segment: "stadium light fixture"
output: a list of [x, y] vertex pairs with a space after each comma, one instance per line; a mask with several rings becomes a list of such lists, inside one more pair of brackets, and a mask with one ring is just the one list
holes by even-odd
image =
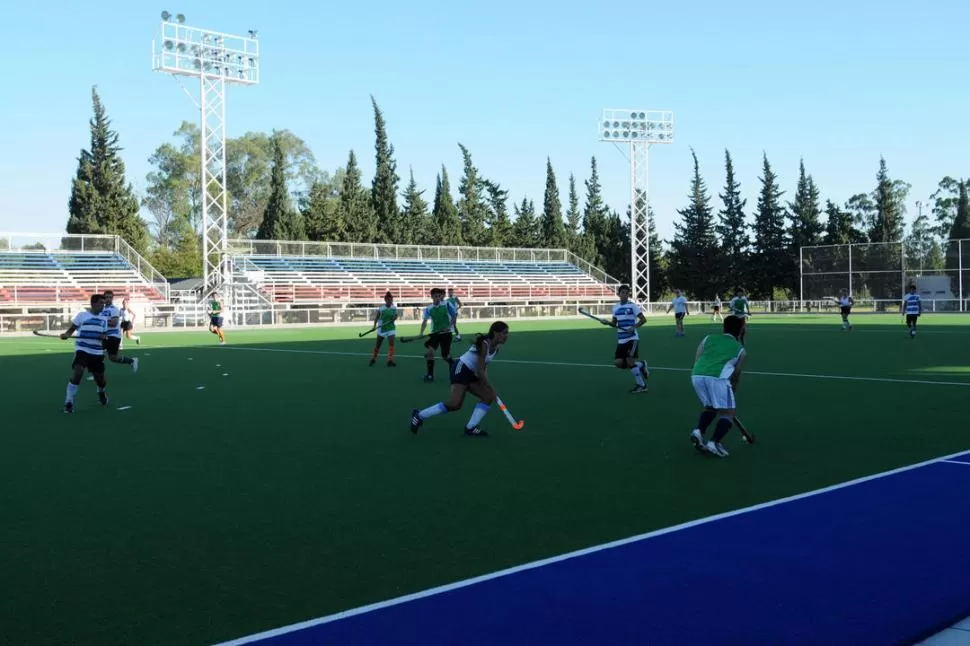
[[649, 194], [648, 151], [651, 144], [671, 144], [674, 140], [674, 125], [673, 112], [667, 111], [632, 109], [603, 109], [598, 126], [599, 140], [619, 144], [628, 144], [630, 149], [631, 209], [630, 235], [631, 243], [631, 290], [633, 299], [650, 302], [650, 244], [648, 218]]
[[[171, 22], [172, 14], [163, 10], [160, 37], [153, 41], [153, 69], [179, 78], [188, 76], [199, 80], [199, 101], [186, 87], [182, 87], [200, 109], [202, 138], [201, 153], [202, 186], [209, 189], [202, 191], [202, 223], [204, 296], [208, 297], [230, 282], [229, 266], [226, 256], [228, 252], [228, 193], [226, 183], [226, 160], [225, 95], [228, 84], [255, 85], [259, 83], [259, 45], [255, 38], [255, 30], [248, 30], [249, 36], [241, 36], [197, 28], [185, 25], [185, 15], [180, 13], [175, 16], [175, 22]], [[233, 298], [228, 291], [222, 295], [228, 306]]]

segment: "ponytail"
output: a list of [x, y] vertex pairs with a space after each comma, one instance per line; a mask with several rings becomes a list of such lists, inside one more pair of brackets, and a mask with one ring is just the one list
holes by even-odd
[[484, 341], [487, 340], [491, 341], [497, 333], [499, 333], [507, 331], [509, 327], [504, 321], [496, 321], [491, 324], [487, 334], [477, 334], [474, 342], [474, 346], [479, 354], [481, 354]]

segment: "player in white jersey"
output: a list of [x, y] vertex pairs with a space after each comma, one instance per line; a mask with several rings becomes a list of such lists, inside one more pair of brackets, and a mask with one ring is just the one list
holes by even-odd
[[498, 353], [500, 346], [507, 342], [510, 327], [500, 320], [491, 324], [487, 334], [479, 334], [469, 349], [452, 363], [450, 397], [447, 402], [440, 402], [422, 410], [414, 409], [411, 414], [410, 429], [415, 435], [426, 418], [460, 410], [467, 392], [480, 399], [463, 431], [468, 436], [488, 436], [487, 432], [478, 426], [496, 399], [496, 392], [488, 378], [487, 367]]
[[675, 315], [675, 319], [676, 331], [675, 336], [685, 336], [684, 327], [684, 317], [688, 315], [687, 300], [680, 289], [675, 290], [676, 297], [672, 300], [671, 305], [667, 308], [666, 313], [669, 313], [673, 308]]
[[915, 337], [916, 333], [917, 321], [922, 312], [922, 304], [916, 286], [911, 284], [909, 287], [909, 293], [905, 295], [902, 304], [902, 309], [905, 319], [906, 324], [909, 329], [911, 339]]
[[133, 372], [138, 372], [138, 358], [124, 357], [120, 356], [121, 334], [121, 311], [113, 305], [113, 294], [112, 290], [106, 290], [103, 295], [104, 307], [99, 315], [107, 321], [107, 336], [104, 342], [104, 348], [111, 362], [131, 366]]
[[98, 396], [102, 405], [106, 406], [108, 402], [106, 387], [103, 341], [106, 337], [108, 328], [106, 319], [100, 316], [103, 306], [103, 295], [95, 294], [90, 297], [90, 309], [80, 312], [74, 317], [70, 326], [60, 337], [63, 341], [69, 339], [76, 330], [75, 354], [72, 364], [72, 374], [67, 386], [64, 413], [73, 413], [75, 396], [86, 369], [93, 376], [98, 388]]
[[851, 312], [851, 309], [854, 304], [854, 300], [848, 293], [846, 289], [841, 289], [838, 299], [840, 309], [840, 313], [842, 320], [841, 331], [852, 330], [852, 326], [849, 322], [849, 316]]
[[712, 305], [713, 310], [711, 318], [712, 322], [720, 318], [723, 322], [723, 317], [721, 314], [722, 302], [720, 296], [716, 295]]
[[619, 302], [613, 306], [612, 319], [608, 324], [617, 328], [617, 343], [614, 358], [615, 366], [619, 369], [631, 369], [636, 384], [630, 393], [642, 393], [648, 390], [646, 381], [649, 377], [646, 362], [639, 359], [639, 337], [636, 329], [645, 324], [646, 320], [638, 304], [629, 300], [631, 292], [629, 285], [621, 285], [618, 289]]
[[122, 307], [120, 311], [121, 315], [121, 330], [126, 339], [135, 341], [136, 344], [140, 344], [140, 337], [132, 333], [134, 323], [136, 316], [134, 311], [129, 304], [129, 300], [126, 296], [122, 302]]

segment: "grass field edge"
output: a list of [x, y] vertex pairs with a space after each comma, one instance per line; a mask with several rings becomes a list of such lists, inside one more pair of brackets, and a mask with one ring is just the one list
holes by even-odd
[[321, 617], [303, 621], [218, 643], [213, 646], [242, 646], [321, 625], [466, 587], [479, 583], [602, 551], [627, 545], [724, 519], [780, 505], [842, 489], [936, 464], [943, 463], [953, 458], [970, 454], [968, 450], [953, 453], [817, 489], [693, 520], [629, 537], [514, 566], [493, 572], [342, 611]]

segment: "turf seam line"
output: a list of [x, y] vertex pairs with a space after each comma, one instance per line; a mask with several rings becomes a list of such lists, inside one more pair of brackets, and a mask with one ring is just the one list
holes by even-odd
[[324, 624], [462, 588], [486, 581], [637, 542], [720, 520], [780, 505], [842, 489], [940, 463], [959, 456], [970, 455], [969, 451], [961, 451], [921, 462], [779, 499], [690, 521], [669, 527], [531, 562], [390, 599], [273, 629], [217, 644], [216, 646], [242, 646]]
[[[744, 370], [744, 374], [748, 375], [852, 381], [891, 383], [919, 385], [934, 385], [970, 387], [970, 382], [871, 377], [759, 371]], [[306, 354], [330, 356], [343, 356], [370, 357], [372, 353], [362, 352], [307, 350], [230, 346], [212, 346], [207, 348], [221, 352], [226, 350]], [[614, 364], [603, 364], [503, 359], [498, 362], [505, 364], [538, 365], [562, 367], [604, 368], [616, 371]], [[650, 365], [650, 371], [690, 372], [691, 368], [661, 367]], [[395, 354], [395, 358], [416, 359], [425, 359], [424, 355]]]

